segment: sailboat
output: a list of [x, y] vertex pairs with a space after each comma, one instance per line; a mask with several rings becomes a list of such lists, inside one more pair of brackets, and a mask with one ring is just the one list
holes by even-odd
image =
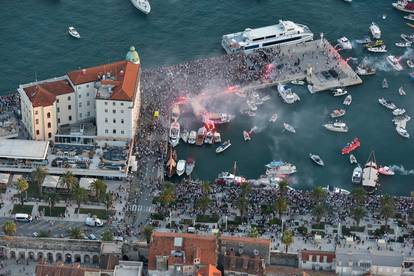
[[218, 175], [218, 177], [216, 181], [220, 184], [239, 184], [239, 185], [246, 182], [246, 180], [244, 177], [240, 176], [236, 176], [237, 166], [237, 164], [235, 160], [233, 167], [233, 173], [227, 172], [223, 172]]
[[362, 185], [368, 193], [372, 193], [376, 190], [378, 183], [379, 176], [378, 175], [378, 166], [377, 166], [374, 152], [372, 151], [369, 156], [368, 160], [363, 169], [362, 181]]

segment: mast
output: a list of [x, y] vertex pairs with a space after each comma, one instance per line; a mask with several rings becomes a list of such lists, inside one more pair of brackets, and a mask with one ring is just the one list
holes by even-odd
[[233, 169], [233, 173], [235, 177], [236, 175], [237, 165], [237, 161], [235, 161], [234, 164]]

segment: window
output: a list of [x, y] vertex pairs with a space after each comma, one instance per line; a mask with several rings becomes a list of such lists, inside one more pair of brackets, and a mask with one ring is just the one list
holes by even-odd
[[116, 119], [113, 119], [113, 123], [115, 124], [116, 123]]
[[49, 131], [48, 136], [49, 139], [50, 137], [51, 139], [52, 135]]
[[70, 122], [72, 120], [72, 116], [69, 116], [68, 119]]
[[39, 124], [39, 119], [36, 119], [35, 121], [36, 125]]
[[51, 116], [50, 112], [47, 113], [47, 118], [50, 118]]
[[108, 102], [104, 102], [105, 105], [108, 105]]
[[123, 124], [124, 123], [124, 119], [121, 119], [121, 123]]
[[113, 106], [117, 105], [116, 104], [116, 102], [113, 102]]
[[116, 110], [114, 108], [113, 110], [113, 114], [116, 114]]
[[80, 109], [82, 106], [82, 102], [80, 102], [79, 105]]
[[88, 97], [89, 97], [89, 92], [85, 95]]
[[68, 110], [71, 110], [71, 105], [68, 105]]
[[51, 128], [51, 124], [52, 123], [48, 122], [47, 127], [50, 128]]
[[124, 134], [124, 132], [125, 131], [121, 130], [121, 134]]
[[108, 113], [108, 109], [105, 109], [105, 113]]
[[83, 114], [81, 113], [80, 112], [79, 117], [82, 118]]
[[38, 130], [36, 130], [36, 135], [40, 135], [40, 131]]
[[87, 114], [88, 118], [90, 116], [90, 112], [88, 110]]
[[71, 99], [70, 95], [69, 97], [68, 95], [67, 100], [70, 101]]
[[38, 111], [35, 111], [35, 115], [38, 115]]
[[60, 112], [60, 108], [58, 106], [57, 108], [57, 112]]
[[60, 118], [58, 118], [57, 121], [58, 124], [60, 124]]
[[90, 106], [90, 101], [87, 101], [87, 106]]
[[113, 134], [116, 134], [116, 129], [113, 129]]
[[105, 118], [105, 123], [108, 123], [108, 118]]
[[122, 106], [124, 106], [124, 103], [122, 102], [119, 104]]
[[86, 88], [89, 88], [89, 84], [86, 84]]
[[108, 134], [108, 129], [105, 129], [105, 133]]
[[59, 103], [59, 99], [58, 100], [57, 98], [56, 103]]
[[78, 98], [80, 99], [81, 98], [81, 94], [79, 94]]
[[121, 113], [124, 113], [124, 110], [121, 110]]

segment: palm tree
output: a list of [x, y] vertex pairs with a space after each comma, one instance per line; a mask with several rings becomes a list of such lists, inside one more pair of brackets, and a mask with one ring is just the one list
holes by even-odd
[[288, 205], [286, 198], [282, 197], [279, 197], [274, 204], [274, 208], [278, 214], [279, 216], [279, 220], [283, 219], [282, 218], [282, 214], [287, 211]]
[[354, 218], [358, 227], [359, 227], [360, 221], [366, 214], [366, 209], [360, 206], [358, 206], [352, 209], [352, 211], [353, 218]]
[[76, 186], [73, 190], [72, 188], [71, 195], [72, 199], [74, 199], [75, 200], [78, 207], [78, 215], [80, 212], [80, 207], [81, 203], [85, 201], [87, 197], [88, 194], [86, 189], [81, 187]]
[[102, 241], [106, 241], [108, 242], [113, 241], [113, 235], [112, 231], [110, 231], [109, 229], [107, 230], [104, 232], [103, 231], [102, 237]]
[[3, 226], [3, 230], [5, 234], [10, 236], [13, 235], [16, 231], [16, 224], [12, 221], [6, 221]]
[[325, 200], [326, 196], [326, 192], [321, 186], [317, 186], [313, 189], [312, 193], [312, 197], [316, 203], [319, 203]]
[[159, 199], [162, 206], [166, 207], [170, 206], [170, 204], [174, 202], [176, 198], [175, 195], [175, 189], [173, 185], [174, 184], [167, 183], [164, 187]]
[[207, 196], [209, 195], [204, 195], [198, 199], [196, 203], [197, 208], [201, 209], [203, 213], [204, 214], [205, 214], [207, 209], [209, 206], [211, 202], [211, 199]]
[[151, 240], [152, 232], [153, 234], [154, 227], [150, 226], [152, 225], [148, 225], [144, 227], [143, 231], [146, 238], [147, 243], [149, 244]]
[[113, 202], [113, 194], [109, 192], [107, 193], [105, 193], [104, 198], [106, 209], [107, 213], [112, 206]]
[[69, 192], [76, 186], [78, 186], [78, 181], [71, 171], [65, 171], [67, 172], [63, 173], [59, 180], [60, 184], [64, 187], [69, 190]]
[[282, 238], [282, 242], [285, 246], [285, 251], [287, 255], [288, 249], [288, 248], [294, 241], [294, 237], [292, 231], [288, 230], [285, 230], [283, 233]]
[[203, 181], [201, 185], [201, 189], [203, 194], [205, 195], [209, 193], [210, 191], [210, 183], [207, 181]]
[[364, 204], [366, 195], [366, 192], [364, 188], [360, 187], [357, 187], [353, 189], [351, 193], [353, 198], [358, 205], [360, 205]]
[[83, 233], [81, 229], [76, 227], [72, 228], [70, 228], [68, 232], [69, 232], [69, 234], [70, 238], [75, 239], [82, 239], [83, 235], [82, 235]]
[[259, 232], [257, 228], [255, 227], [251, 227], [250, 231], [249, 232], [248, 236], [252, 238], [257, 238], [259, 236]]
[[278, 187], [280, 195], [285, 195], [287, 193], [289, 184], [287, 181], [288, 180], [282, 180], [282, 181], [278, 183]]
[[388, 229], [388, 222], [389, 218], [393, 217], [395, 213], [395, 210], [394, 201], [392, 197], [388, 195], [384, 195], [384, 196], [381, 200], [381, 208], [380, 212], [383, 217], [384, 217], [385, 221], [385, 229]]
[[317, 203], [313, 208], [312, 212], [313, 214], [316, 218], [317, 223], [319, 224], [321, 220], [321, 218], [325, 215], [326, 211], [325, 205], [324, 207], [321, 203]]
[[29, 185], [28, 181], [23, 178], [19, 178], [16, 185], [20, 195], [21, 205], [25, 204], [24, 203], [23, 191], [24, 192], [28, 191]]
[[48, 173], [46, 167], [38, 167], [32, 172], [31, 176], [32, 182], [36, 185], [38, 189], [39, 195], [42, 195], [42, 184], [44, 179]]
[[100, 200], [102, 196], [106, 193], [107, 187], [106, 183], [103, 180], [99, 179], [95, 179], [91, 184], [91, 189], [94, 191], [96, 199]]
[[55, 206], [55, 204], [59, 201], [59, 197], [57, 193], [55, 192], [51, 192], [53, 193], [48, 193], [47, 196], [49, 204], [48, 203], [49, 207], [49, 215], [52, 216], [51, 211]]

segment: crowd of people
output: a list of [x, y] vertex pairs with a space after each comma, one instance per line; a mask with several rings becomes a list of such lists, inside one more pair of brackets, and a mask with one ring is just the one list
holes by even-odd
[[20, 104], [20, 98], [18, 93], [13, 93], [11, 94], [0, 96], [0, 113], [8, 111], [16, 110], [19, 108]]

